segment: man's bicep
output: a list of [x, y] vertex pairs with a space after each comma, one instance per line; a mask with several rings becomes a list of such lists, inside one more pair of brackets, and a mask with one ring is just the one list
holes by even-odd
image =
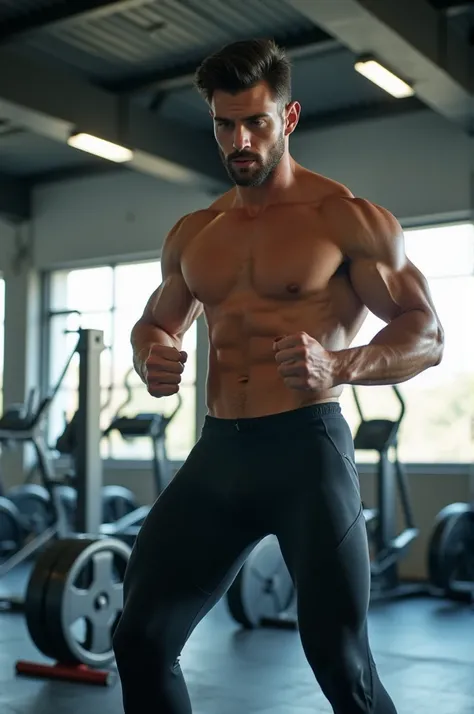
[[145, 307], [142, 319], [162, 329], [169, 334], [175, 336], [184, 334], [202, 311], [202, 306], [189, 291], [181, 272], [169, 272], [161, 284], [150, 297]]
[[350, 277], [353, 288], [359, 298], [372, 313], [387, 323], [406, 312], [414, 310], [420, 310], [436, 314], [426, 279], [418, 269], [406, 257], [401, 261], [380, 261], [369, 258], [357, 258], [350, 262]]
[[181, 257], [185, 239], [183, 228], [188, 217], [184, 216], [176, 225], [165, 239], [162, 252], [161, 261], [162, 282], [149, 298], [145, 307], [142, 319], [162, 329], [170, 335], [180, 335], [184, 334], [201, 312], [202, 307], [189, 290], [181, 270]]

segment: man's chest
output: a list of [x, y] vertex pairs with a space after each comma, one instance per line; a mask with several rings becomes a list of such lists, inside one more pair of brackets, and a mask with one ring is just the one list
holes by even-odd
[[189, 288], [203, 302], [211, 303], [222, 300], [229, 292], [245, 289], [252, 289], [264, 297], [300, 296], [324, 289], [343, 260], [339, 249], [324, 232], [313, 211], [288, 210], [264, 212], [261, 216], [250, 218], [224, 214], [218, 217], [190, 240], [182, 255], [182, 271]]

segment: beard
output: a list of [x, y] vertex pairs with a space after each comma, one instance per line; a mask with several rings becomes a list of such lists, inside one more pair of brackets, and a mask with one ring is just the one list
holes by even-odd
[[[280, 162], [285, 150], [285, 138], [283, 132], [269, 150], [265, 161], [259, 156], [245, 151], [241, 152], [234, 152], [226, 157], [219, 147], [219, 152], [225, 168], [230, 178], [236, 185], [244, 187], [255, 187], [263, 185], [271, 176], [273, 172]], [[239, 168], [231, 162], [237, 158], [243, 159], [247, 158], [255, 162], [252, 166]]]

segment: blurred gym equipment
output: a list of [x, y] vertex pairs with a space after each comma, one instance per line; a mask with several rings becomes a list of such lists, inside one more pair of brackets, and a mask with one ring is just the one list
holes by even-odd
[[31, 393], [26, 406], [7, 410], [0, 419], [0, 444], [5, 445], [32, 443], [42, 475], [42, 488], [31, 488], [30, 483], [13, 489], [13, 499], [8, 499], [9, 506], [4, 497], [1, 503], [0, 540], [4, 557], [0, 563], [0, 577], [1, 577], [40, 550], [54, 537], [67, 531], [67, 524], [64, 510], [61, 506], [59, 493], [54, 490], [55, 480], [43, 434], [44, 421], [68, 370], [77, 348], [76, 346], [69, 356], [59, 378], [50, 393], [34, 409], [34, 393]]
[[[124, 440], [145, 439], [151, 440], [153, 452], [152, 463], [155, 499], [157, 498], [171, 479], [171, 472], [166, 445], [166, 431], [182, 406], [182, 398], [180, 394], [177, 395], [177, 405], [169, 415], [154, 412], [150, 413], [137, 413], [132, 416], [126, 416], [122, 413], [132, 401], [133, 391], [130, 379], [134, 373], [133, 367], [126, 374], [124, 385], [127, 392], [127, 398], [120, 406], [110, 424], [105, 430], [103, 436], [108, 436], [114, 431], [118, 432]], [[150, 510], [150, 506], [142, 506], [136, 508], [122, 517], [103, 525], [102, 532], [108, 535], [124, 538], [129, 542], [133, 542], [145, 518]]]
[[452, 503], [441, 510], [436, 517], [428, 548], [428, 570], [430, 583], [439, 592], [441, 596], [453, 601], [474, 604], [474, 476], [471, 472], [470, 478], [472, 498], [470, 503]]
[[55, 661], [52, 666], [33, 662], [20, 661], [16, 663], [17, 674], [58, 678], [104, 685], [110, 682], [110, 672], [90, 668], [105, 667], [113, 661], [112, 635], [122, 608], [123, 579], [130, 552], [129, 547], [120, 540], [102, 537], [101, 532], [101, 511], [102, 461], [100, 453], [100, 354], [103, 348], [103, 333], [96, 330], [81, 330], [77, 347], [80, 359], [79, 374], [79, 403], [76, 422], [77, 447], [74, 452], [77, 496], [76, 531], [55, 532], [59, 537], [45, 549], [37, 560], [28, 583], [25, 605], [26, 620], [30, 636], [38, 649], [47, 657]]

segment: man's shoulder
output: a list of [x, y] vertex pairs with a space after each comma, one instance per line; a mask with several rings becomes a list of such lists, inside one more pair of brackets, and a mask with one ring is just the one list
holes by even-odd
[[170, 236], [182, 239], [194, 235], [202, 229], [219, 215], [220, 211], [211, 207], [200, 209], [198, 209], [183, 215], [174, 225], [170, 232]]
[[302, 168], [299, 169], [298, 182], [299, 189], [303, 201], [316, 205], [321, 205], [328, 200], [340, 198], [353, 198], [353, 194], [348, 187], [341, 183], [324, 175]]
[[399, 223], [392, 213], [383, 207], [366, 199], [355, 196], [335, 193], [326, 197], [319, 207], [321, 216], [328, 232], [344, 253], [353, 256], [360, 255], [385, 257], [391, 253], [400, 251], [403, 241], [403, 233]]
[[172, 232], [181, 236], [181, 238], [185, 237], [189, 238], [202, 230], [220, 215], [230, 208], [234, 199], [232, 189], [226, 193], [220, 196], [212, 203], [208, 206], [188, 213], [182, 216], [172, 229]]
[[367, 199], [356, 195], [344, 184], [321, 174], [307, 170], [304, 176], [304, 190], [305, 196], [311, 197], [310, 201], [324, 212], [335, 213], [342, 217], [357, 219], [378, 221], [383, 217], [390, 220], [391, 214], [386, 209]]

